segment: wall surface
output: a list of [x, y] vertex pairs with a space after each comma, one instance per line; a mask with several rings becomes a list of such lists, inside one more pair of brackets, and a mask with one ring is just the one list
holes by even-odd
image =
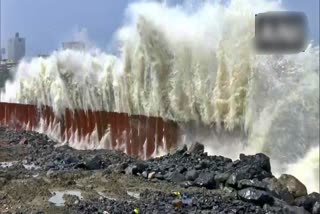
[[[177, 138], [178, 128], [177, 124], [171, 121], [165, 121], [160, 118], [135, 115], [130, 115], [123, 113], [108, 112], [102, 111], [79, 110], [71, 111], [67, 108], [62, 116], [55, 116], [51, 108], [47, 106], [38, 107], [34, 105], [19, 104], [11, 103], [0, 103], [0, 126], [3, 126], [18, 130], [31, 130], [43, 132], [50, 135], [54, 133], [56, 138], [63, 142], [68, 142], [76, 147], [80, 144], [84, 142], [88, 144], [96, 144], [87, 148], [104, 148], [120, 150], [130, 155], [144, 159], [149, 158], [157, 154], [162, 151], [166, 152], [175, 147], [177, 142]], [[99, 145], [108, 142], [104, 145]]]

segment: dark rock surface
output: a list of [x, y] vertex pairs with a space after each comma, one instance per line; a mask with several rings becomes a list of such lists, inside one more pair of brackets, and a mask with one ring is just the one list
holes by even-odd
[[298, 198], [295, 199], [294, 204], [297, 206], [303, 207], [310, 212], [312, 212], [314, 206], [316, 202], [320, 202], [320, 194], [315, 192], [312, 193], [308, 195], [302, 196]]
[[202, 172], [195, 181], [194, 184], [199, 187], [204, 187], [208, 189], [212, 189], [216, 188], [216, 183], [214, 179], [215, 175], [213, 172]]
[[250, 188], [246, 188], [239, 191], [238, 192], [239, 197], [244, 200], [247, 201], [260, 205], [268, 204], [272, 204], [274, 201], [273, 197], [268, 193], [265, 191], [259, 190], [252, 187], [248, 187]]
[[275, 197], [280, 198], [290, 204], [292, 204], [294, 200], [294, 198], [292, 194], [289, 191], [286, 186], [284, 186], [274, 177], [270, 178], [263, 179], [263, 181], [267, 183], [267, 190], [275, 196]]
[[[195, 143], [193, 149], [189, 149], [185, 146], [174, 153], [145, 161], [138, 160], [116, 151], [103, 150], [85, 151], [75, 150], [67, 146], [59, 146], [46, 136], [34, 132], [12, 131], [0, 127], [0, 142], [6, 142], [0, 145], [0, 162], [17, 161], [12, 167], [0, 168], [0, 213], [4, 210], [8, 213], [132, 213], [137, 210], [141, 213], [282, 213], [319, 213], [320, 207], [319, 193], [307, 194], [304, 185], [293, 176], [287, 175], [277, 179], [272, 175], [269, 157], [263, 154], [249, 155], [240, 154], [239, 160], [232, 161], [231, 159], [220, 156], [210, 156], [204, 153], [202, 144]], [[79, 189], [83, 194], [83, 199], [70, 195], [65, 196], [66, 201], [64, 207], [57, 207], [47, 202], [52, 188], [67, 189]], [[25, 165], [33, 165], [34, 169], [26, 169]], [[134, 189], [138, 194], [128, 193]]]
[[314, 205], [312, 210], [312, 214], [320, 214], [320, 201], [317, 201]]
[[190, 169], [192, 170], [187, 171], [186, 175], [186, 179], [190, 181], [193, 181], [197, 179], [199, 175], [198, 171], [194, 169]]
[[190, 147], [188, 151], [189, 154], [200, 154], [204, 152], [204, 145], [200, 144], [199, 142], [194, 142], [196, 143], [193, 143]]

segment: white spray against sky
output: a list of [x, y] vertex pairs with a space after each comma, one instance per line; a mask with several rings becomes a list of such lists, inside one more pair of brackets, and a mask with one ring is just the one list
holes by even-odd
[[55, 52], [48, 58], [35, 58], [30, 61], [20, 62], [14, 82], [8, 82], [0, 100], [5, 101], [52, 106], [56, 114], [61, 114], [64, 108], [101, 110], [158, 116], [179, 122], [182, 126], [181, 141], [186, 142], [199, 140], [205, 144], [208, 152], [212, 154], [221, 154], [235, 158], [241, 152], [248, 153], [263, 152], [268, 154], [274, 162], [274, 169], [291, 172], [305, 183], [310, 191], [319, 191], [319, 151], [319, 75], [319, 48], [310, 44], [305, 52], [287, 56], [268, 56], [256, 55], [251, 45], [254, 35], [254, 14], [261, 12], [284, 9], [279, 1], [254, 0], [233, 0], [228, 5], [220, 3], [206, 3], [193, 9], [181, 7], [170, 7], [165, 4], [155, 3], [137, 3], [129, 5], [127, 12], [127, 24], [116, 33], [116, 41], [119, 45], [119, 56], [109, 55], [98, 50], [85, 52], [68, 50]]

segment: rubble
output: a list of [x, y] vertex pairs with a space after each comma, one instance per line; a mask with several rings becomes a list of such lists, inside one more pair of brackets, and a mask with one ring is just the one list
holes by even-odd
[[[197, 143], [192, 153], [186, 146], [174, 153], [144, 161], [130, 157], [121, 152], [105, 150], [82, 151], [72, 149], [66, 145], [60, 146], [46, 136], [34, 132], [18, 131], [10, 131], [0, 127], [0, 141], [5, 143], [0, 145], [0, 162], [13, 163], [6, 167], [0, 167], [0, 213], [319, 213], [320, 202], [319, 193], [312, 193], [308, 195], [303, 184], [291, 175], [282, 176], [278, 179], [273, 176], [269, 159], [265, 154], [248, 155], [240, 154], [239, 161], [220, 156], [210, 156], [203, 152], [201, 144]], [[53, 196], [49, 193], [60, 191], [80, 192], [82, 197], [66, 196], [64, 206], [58, 206], [48, 201]], [[134, 192], [138, 197], [129, 196], [128, 192]], [[36, 166], [32, 168], [22, 167], [27, 164]]]

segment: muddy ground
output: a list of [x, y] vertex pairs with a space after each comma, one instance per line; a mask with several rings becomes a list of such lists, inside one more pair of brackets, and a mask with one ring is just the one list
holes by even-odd
[[34, 132], [18, 131], [11, 131], [0, 127], [0, 213], [101, 213], [105, 214], [110, 213], [317, 213], [320, 209], [320, 198], [318, 193], [307, 194], [302, 184], [298, 183], [290, 187], [283, 183], [287, 178], [277, 179], [272, 176], [268, 157], [262, 154], [251, 156], [240, 155], [240, 159], [235, 161], [219, 156], [209, 156], [203, 152], [202, 146], [196, 144], [194, 148], [188, 149], [184, 147], [173, 154], [160, 158], [144, 161], [137, 160], [120, 152], [104, 150], [86, 151], [75, 150], [67, 146], [59, 146], [46, 136]]

